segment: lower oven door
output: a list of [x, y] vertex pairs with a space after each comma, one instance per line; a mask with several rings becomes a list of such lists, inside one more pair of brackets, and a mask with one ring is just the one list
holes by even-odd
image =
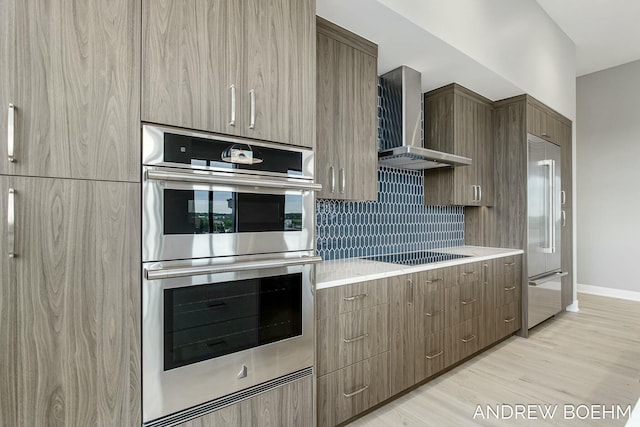
[[143, 264], [143, 419], [146, 423], [313, 365], [314, 333], [314, 263], [321, 261], [308, 252], [273, 256], [230, 257], [214, 259]]
[[185, 170], [144, 166], [143, 171], [143, 262], [155, 261], [311, 250], [314, 246], [313, 238], [314, 222], [314, 192], [320, 187], [307, 180], [249, 176], [240, 174]]

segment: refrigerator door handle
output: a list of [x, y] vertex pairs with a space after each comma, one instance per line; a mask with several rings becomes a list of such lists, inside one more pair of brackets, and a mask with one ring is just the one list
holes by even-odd
[[539, 166], [544, 166], [548, 168], [547, 182], [548, 188], [548, 211], [546, 221], [547, 219], [547, 239], [546, 246], [542, 247], [542, 252], [547, 253], [555, 253], [555, 237], [554, 200], [555, 184], [554, 186], [555, 172], [555, 160], [547, 159], [538, 162]]

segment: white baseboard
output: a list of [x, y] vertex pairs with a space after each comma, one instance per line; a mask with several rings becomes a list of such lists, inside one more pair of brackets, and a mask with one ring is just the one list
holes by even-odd
[[622, 299], [636, 301], [640, 301], [640, 292], [634, 291], [623, 290], [611, 288], [595, 286], [581, 284], [577, 284], [577, 290], [579, 293], [583, 293], [596, 295]]

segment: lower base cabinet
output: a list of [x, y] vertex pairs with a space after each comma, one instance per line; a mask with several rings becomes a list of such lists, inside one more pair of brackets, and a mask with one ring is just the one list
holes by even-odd
[[[330, 427], [344, 422], [391, 397], [439, 373], [520, 329], [521, 317], [522, 255], [516, 255], [365, 282], [321, 290], [317, 292], [318, 316], [318, 389], [317, 394], [318, 426]], [[379, 335], [387, 329], [388, 321], [388, 340]]]
[[308, 376], [238, 403], [208, 414], [198, 418], [178, 425], [178, 427], [212, 427], [216, 426], [243, 427], [278, 427], [283, 426], [314, 427], [313, 412], [314, 405], [313, 398], [313, 376]]
[[318, 378], [318, 427], [331, 427], [349, 419], [385, 400], [390, 397], [389, 376], [389, 351]]

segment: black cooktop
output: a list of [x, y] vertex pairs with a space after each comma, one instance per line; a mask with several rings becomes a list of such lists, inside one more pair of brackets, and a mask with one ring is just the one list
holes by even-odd
[[431, 251], [418, 251], [416, 252], [411, 252], [395, 254], [373, 256], [364, 258], [364, 259], [374, 261], [406, 265], [417, 265], [438, 262], [458, 259], [468, 257], [465, 255], [443, 253]]

